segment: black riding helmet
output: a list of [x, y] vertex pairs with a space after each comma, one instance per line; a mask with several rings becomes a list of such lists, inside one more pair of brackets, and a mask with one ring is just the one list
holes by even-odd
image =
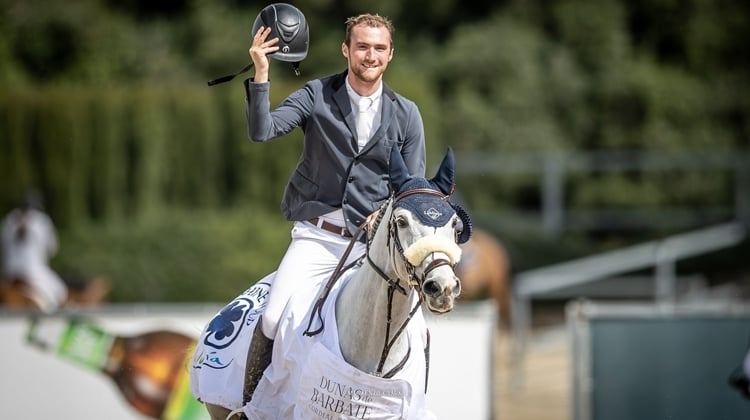
[[[274, 3], [263, 8], [254, 21], [251, 34], [251, 39], [261, 26], [272, 29], [267, 39], [279, 38], [278, 50], [268, 56], [277, 60], [292, 63], [295, 74], [299, 76], [299, 63], [306, 58], [309, 46], [309, 28], [304, 15], [298, 8], [286, 3]], [[226, 82], [247, 71], [253, 66], [252, 62], [236, 73], [208, 81], [209, 86]]]
[[292, 5], [285, 3], [274, 3], [264, 8], [255, 19], [252, 29], [251, 36], [254, 36], [260, 27], [271, 28], [271, 33], [267, 39], [279, 38], [278, 51], [269, 55], [270, 57], [284, 62], [299, 63], [305, 59], [308, 51], [309, 37], [309, 32], [306, 20], [302, 12]]

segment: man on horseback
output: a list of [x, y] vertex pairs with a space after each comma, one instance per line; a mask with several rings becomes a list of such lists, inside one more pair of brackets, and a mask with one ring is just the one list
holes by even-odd
[[6, 216], [2, 224], [2, 281], [18, 282], [23, 285], [23, 292], [42, 312], [54, 312], [65, 303], [68, 293], [67, 286], [54, 270], [49, 267], [49, 260], [57, 251], [58, 244], [56, 231], [53, 222], [45, 212], [41, 195], [34, 191], [26, 193], [20, 205]]
[[[398, 147], [410, 174], [424, 177], [426, 162], [423, 123], [416, 104], [395, 92], [383, 82], [383, 75], [394, 53], [393, 37], [394, 27], [389, 19], [375, 14], [363, 14], [347, 19], [345, 37], [340, 49], [348, 64], [344, 72], [310, 81], [271, 110], [269, 98], [269, 56], [285, 61], [300, 61], [306, 54], [307, 42], [295, 44], [288, 39], [307, 35], [297, 31], [297, 25], [307, 27], [302, 14], [292, 6], [280, 3], [267, 7], [259, 16], [253, 29], [253, 41], [249, 51], [255, 70], [255, 77], [245, 81], [248, 134], [254, 142], [264, 142], [286, 135], [298, 126], [304, 131], [304, 144], [302, 154], [285, 190], [281, 206], [286, 219], [294, 222], [291, 234], [291, 242], [276, 272], [266, 309], [256, 326], [248, 356], [244, 398], [249, 401], [260, 378], [271, 361], [271, 352], [280, 316], [290, 297], [305, 282], [324, 281], [331, 276], [356, 232], [366, 220], [390, 195], [388, 169], [391, 149]], [[349, 255], [351, 261], [364, 253], [364, 244], [359, 240]], [[304, 51], [294, 51], [293, 45], [304, 45]]]

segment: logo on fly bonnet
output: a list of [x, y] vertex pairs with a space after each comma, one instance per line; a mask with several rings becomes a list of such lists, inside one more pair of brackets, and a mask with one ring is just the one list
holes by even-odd
[[442, 214], [438, 210], [434, 208], [429, 208], [431, 209], [426, 210], [424, 214], [434, 220], [438, 219]]

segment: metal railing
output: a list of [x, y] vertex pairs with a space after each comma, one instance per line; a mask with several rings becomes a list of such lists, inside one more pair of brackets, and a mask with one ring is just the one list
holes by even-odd
[[743, 224], [738, 222], [731, 222], [671, 236], [666, 238], [553, 265], [521, 272], [516, 275], [513, 282], [511, 327], [514, 340], [514, 355], [517, 367], [522, 369], [526, 345], [532, 322], [531, 301], [536, 297], [553, 291], [561, 295], [560, 290], [647, 268], [654, 267], [654, 284], [653, 295], [657, 301], [670, 303], [675, 301], [676, 280], [675, 263], [680, 260], [738, 245], [746, 237], [746, 230]]
[[[548, 237], [554, 237], [566, 230], [621, 229], [651, 227], [685, 229], [730, 220], [738, 220], [750, 226], [750, 150], [616, 151], [603, 151], [561, 151], [541, 153], [462, 153], [457, 156], [458, 175], [467, 177], [492, 175], [513, 176], [539, 176], [540, 207], [538, 212], [522, 212], [473, 209], [472, 214], [487, 224], [497, 224], [500, 220], [504, 222], [501, 229], [540, 227]], [[580, 174], [636, 172], [641, 173], [678, 173], [690, 171], [709, 174], [723, 171], [732, 173], [734, 181], [733, 202], [698, 209], [694, 207], [648, 208], [620, 210], [610, 208], [585, 210], [566, 208], [565, 183], [569, 175]]]

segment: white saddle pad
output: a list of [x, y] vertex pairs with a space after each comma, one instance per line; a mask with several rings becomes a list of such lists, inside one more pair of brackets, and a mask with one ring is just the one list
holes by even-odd
[[[321, 333], [310, 337], [303, 334], [308, 326], [312, 304], [318, 296], [319, 287], [304, 289], [295, 294], [287, 306], [280, 322], [274, 344], [272, 362], [257, 387], [251, 403], [246, 406], [244, 410], [249, 419], [392, 419], [396, 418], [417, 419], [431, 419], [436, 417], [426, 409], [425, 396], [426, 364], [424, 353], [426, 338], [426, 326], [420, 310], [406, 329], [412, 349], [411, 354], [404, 368], [393, 378], [386, 379], [363, 372], [345, 362], [339, 350], [335, 311], [335, 300], [341, 287], [352, 277], [346, 274], [333, 287], [321, 313], [325, 327]], [[263, 307], [263, 298], [268, 289], [262, 281], [241, 295], [223, 309], [207, 326], [198, 343], [191, 372], [191, 384], [194, 396], [202, 401], [223, 406], [232, 410], [241, 406], [246, 354], [254, 325]], [[229, 325], [239, 325], [233, 331]]]
[[218, 312], [205, 327], [197, 341], [190, 369], [190, 385], [194, 397], [205, 403], [214, 404], [232, 409], [241, 407], [247, 353], [255, 327], [261, 314], [265, 308], [273, 277], [272, 273], [242, 293]]

